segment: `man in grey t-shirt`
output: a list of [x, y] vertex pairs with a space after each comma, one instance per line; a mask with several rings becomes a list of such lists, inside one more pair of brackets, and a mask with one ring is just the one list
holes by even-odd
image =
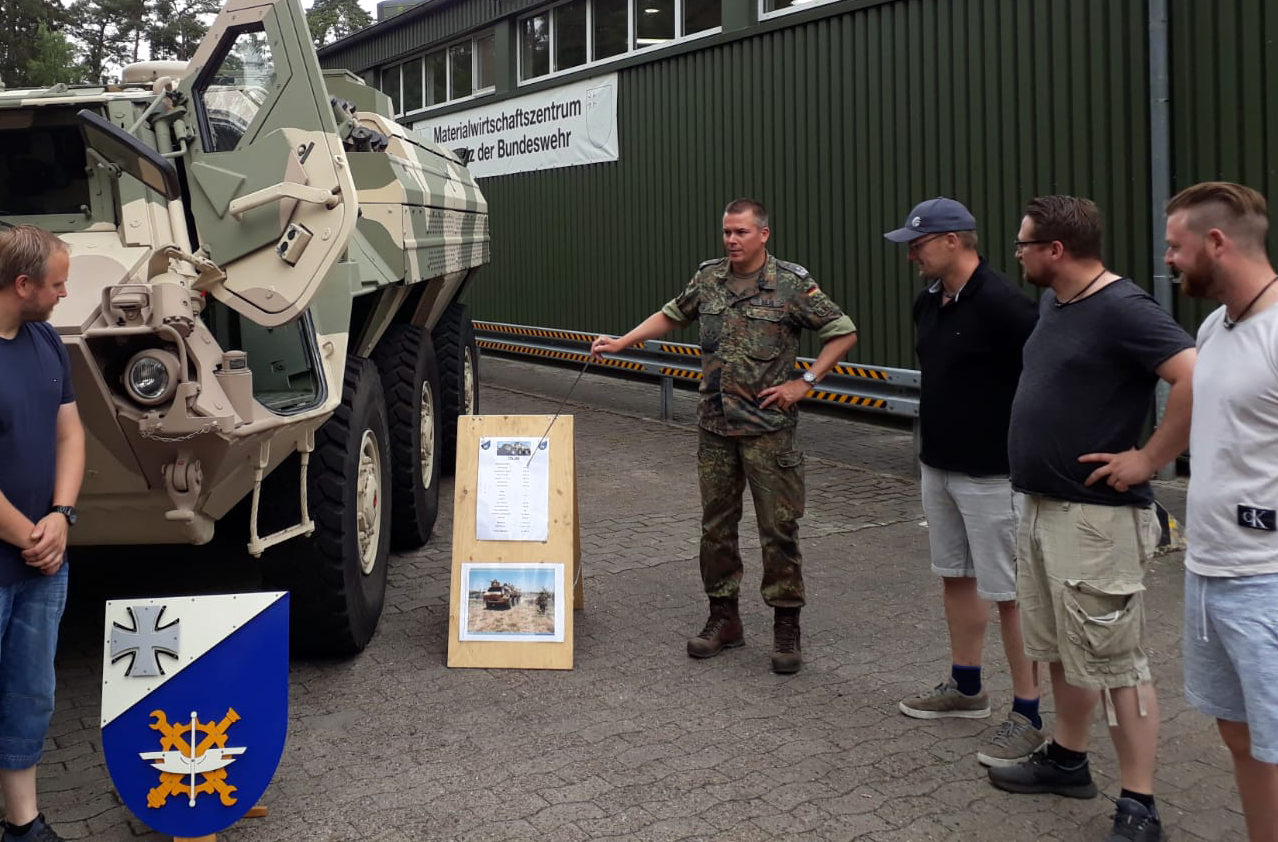
[[[1187, 446], [1195, 353], [1191, 339], [1162, 307], [1130, 280], [1106, 269], [1101, 258], [1101, 220], [1092, 201], [1068, 196], [1044, 196], [1028, 203], [1015, 246], [1027, 280], [1044, 288], [1038, 323], [1024, 347], [1023, 371], [1013, 403], [1008, 439], [1012, 485], [1027, 496], [1017, 539], [1017, 589], [1027, 656], [1049, 664], [1058, 714], [1052, 742], [1021, 765], [988, 770], [992, 784], [1008, 791], [1090, 798], [1096, 795], [1086, 756], [1093, 710], [1102, 698], [1119, 762], [1122, 789], [1110, 839], [1159, 840], [1162, 829], [1152, 794], [1159, 710], [1141, 643], [1143, 572], [1160, 534], [1148, 481]], [[1159, 377], [1172, 386], [1161, 426], [1143, 447], [1136, 447]]]

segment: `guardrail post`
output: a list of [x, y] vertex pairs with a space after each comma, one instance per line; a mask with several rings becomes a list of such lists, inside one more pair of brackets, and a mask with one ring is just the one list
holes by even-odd
[[661, 419], [668, 422], [674, 419], [673, 405], [674, 395], [673, 377], [669, 376], [663, 376], [660, 378], [661, 388]]

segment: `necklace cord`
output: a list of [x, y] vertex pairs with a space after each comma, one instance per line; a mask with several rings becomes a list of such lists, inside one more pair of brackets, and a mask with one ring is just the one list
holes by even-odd
[[1093, 286], [1094, 286], [1107, 271], [1104, 267], [1101, 271], [1074, 295], [1065, 301], [1059, 301], [1054, 302], [1054, 306], [1059, 309], [1076, 301]]
[[1230, 319], [1226, 310], [1223, 319], [1223, 325], [1226, 330], [1233, 330], [1238, 323], [1245, 318], [1252, 308], [1267, 291], [1276, 283], [1278, 283], [1278, 275], [1270, 280], [1244, 308], [1235, 319]]

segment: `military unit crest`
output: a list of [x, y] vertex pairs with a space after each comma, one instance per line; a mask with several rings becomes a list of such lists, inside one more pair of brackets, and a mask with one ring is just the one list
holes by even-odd
[[205, 837], [231, 826], [259, 801], [272, 777], [282, 752], [287, 726], [288, 682], [288, 594], [277, 592], [108, 602], [106, 611], [102, 708], [103, 745], [109, 771], [124, 803], [151, 828], [174, 837]]

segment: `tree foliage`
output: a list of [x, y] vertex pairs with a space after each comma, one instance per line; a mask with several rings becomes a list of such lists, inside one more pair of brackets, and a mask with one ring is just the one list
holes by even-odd
[[307, 13], [307, 19], [312, 39], [317, 47], [347, 36], [368, 26], [373, 22], [371, 16], [362, 8], [357, 0], [316, 0]]
[[54, 33], [66, 22], [66, 12], [61, 6], [48, 0], [0, 0], [0, 18], [5, 24], [0, 30], [0, 80], [8, 87], [23, 87], [41, 84], [33, 80], [31, 66], [36, 61], [44, 62], [46, 57], [40, 55], [41, 49], [51, 46], [47, 35], [42, 38], [41, 32]]

